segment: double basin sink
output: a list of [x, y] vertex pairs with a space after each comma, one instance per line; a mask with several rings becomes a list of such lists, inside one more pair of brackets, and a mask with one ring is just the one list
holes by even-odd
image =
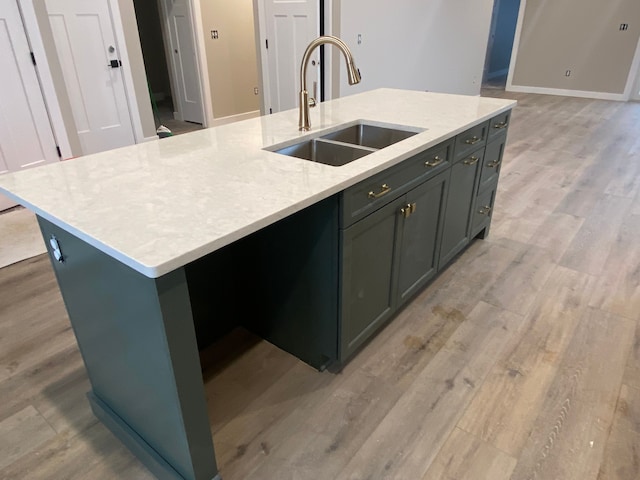
[[285, 155], [333, 166], [342, 166], [369, 154], [410, 137], [422, 131], [411, 127], [380, 126], [360, 121], [329, 133], [321, 132], [314, 138], [308, 138], [300, 142], [286, 146], [282, 144], [269, 147], [266, 150]]

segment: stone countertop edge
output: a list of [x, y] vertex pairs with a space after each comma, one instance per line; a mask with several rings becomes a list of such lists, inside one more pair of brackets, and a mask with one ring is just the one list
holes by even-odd
[[[514, 107], [514, 100], [389, 89], [379, 89], [321, 103], [311, 111], [312, 131], [300, 133], [297, 128], [297, 109], [55, 163], [0, 176], [0, 191], [40, 216], [151, 279], [157, 278], [297, 212], [497, 115]], [[266, 150], [274, 145], [291, 144], [332, 131], [356, 121], [409, 128], [420, 133], [340, 167], [334, 167], [285, 156]]]

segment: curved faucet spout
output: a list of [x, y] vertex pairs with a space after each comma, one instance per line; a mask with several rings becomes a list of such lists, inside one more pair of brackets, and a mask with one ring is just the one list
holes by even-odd
[[[356, 68], [352, 53], [346, 44], [339, 38], [332, 36], [322, 36], [313, 40], [307, 47], [304, 53], [301, 64], [300, 77], [301, 86], [299, 96], [300, 103], [299, 108], [299, 130], [311, 130], [309, 114], [310, 101], [307, 90], [306, 77], [307, 66], [312, 52], [320, 45], [325, 44], [330, 44], [335, 46], [341, 51], [345, 58], [348, 78], [348, 83], [353, 86], [361, 81], [360, 71]], [[311, 106], [315, 106], [315, 99], [312, 99]]]

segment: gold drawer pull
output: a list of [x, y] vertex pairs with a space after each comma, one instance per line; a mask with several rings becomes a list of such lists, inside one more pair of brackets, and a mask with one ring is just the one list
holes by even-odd
[[388, 193], [391, 189], [387, 184], [383, 184], [381, 187], [381, 191], [377, 193], [375, 193], [372, 191], [368, 192], [368, 197], [371, 198], [376, 199], [381, 197]]
[[402, 209], [401, 207], [400, 211], [404, 218], [407, 218], [416, 211], [416, 203], [414, 202], [415, 203], [406, 204]]
[[494, 168], [498, 167], [501, 163], [501, 160], [493, 160], [495, 161], [488, 162], [486, 166], [490, 168]]
[[444, 162], [444, 159], [443, 159], [436, 155], [433, 159], [425, 162], [425, 166], [430, 167], [434, 167]]
[[471, 157], [464, 161], [463, 164], [466, 165], [473, 165], [477, 163], [480, 157], [472, 156]]
[[473, 145], [481, 141], [481, 138], [474, 135], [472, 138], [465, 140], [465, 143], [469, 145]]
[[508, 123], [505, 119], [505, 121], [498, 123], [494, 124], [493, 128], [498, 129], [502, 129], [507, 127], [508, 125]]
[[478, 211], [479, 214], [487, 215], [487, 217], [490, 213], [492, 208], [490, 207], [492, 206], [483, 206], [485, 207], [481, 207]]

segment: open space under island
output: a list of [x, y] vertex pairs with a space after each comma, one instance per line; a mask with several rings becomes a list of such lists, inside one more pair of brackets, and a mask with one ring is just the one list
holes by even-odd
[[[199, 353], [240, 325], [319, 370], [338, 370], [474, 238], [488, 235], [513, 100], [473, 97], [382, 89], [324, 103], [312, 111], [312, 132], [297, 132], [296, 112], [290, 111], [0, 177], [0, 189], [36, 213], [92, 386], [89, 399], [94, 412], [158, 478], [210, 480], [219, 476], [205, 398]], [[299, 145], [311, 145], [323, 136], [324, 157], [310, 162], [311, 151], [299, 154]], [[367, 143], [364, 131], [371, 132], [383, 144]], [[351, 139], [341, 134], [358, 131]]]

